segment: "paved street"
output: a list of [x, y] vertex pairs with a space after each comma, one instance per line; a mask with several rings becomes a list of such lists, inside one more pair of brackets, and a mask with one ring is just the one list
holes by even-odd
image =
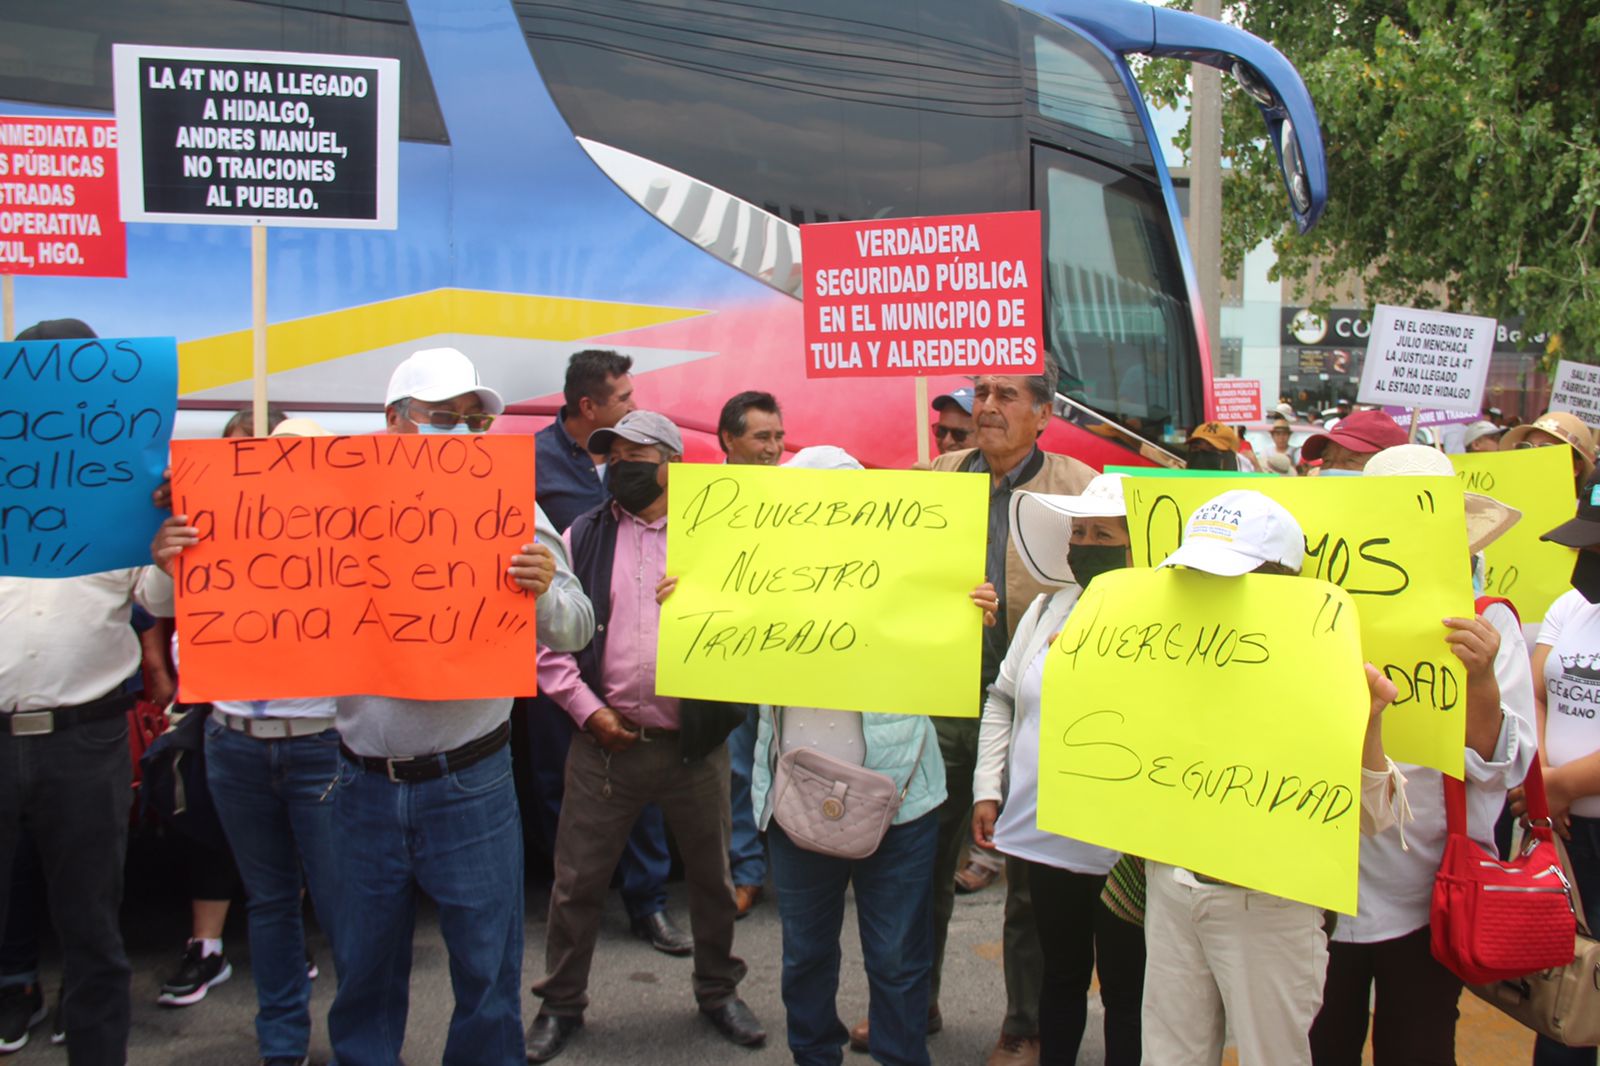
[[[628, 1063], [693, 1066], [724, 1063], [769, 1066], [787, 1062], [779, 987], [780, 930], [776, 909], [769, 900], [738, 926], [737, 949], [751, 967], [742, 992], [769, 1029], [766, 1048], [745, 1052], [726, 1043], [695, 1013], [689, 985], [690, 960], [665, 957], [629, 936], [621, 904], [613, 894], [596, 960], [587, 1025], [559, 1061], [570, 1066]], [[184, 903], [152, 897], [154, 879], [137, 868], [123, 922], [134, 964], [134, 1032], [129, 1066], [255, 1066], [257, 1060], [252, 1023], [255, 1005], [241, 908], [230, 917], [227, 944], [236, 975], [194, 1007], [172, 1010], [155, 1005], [161, 977], [176, 961], [188, 928]], [[998, 885], [978, 895], [957, 897], [942, 1007], [946, 1029], [930, 1043], [934, 1063], [981, 1066], [997, 1034], [1004, 1003], [999, 934], [1004, 888]], [[412, 1066], [439, 1063], [451, 1007], [446, 955], [432, 915], [424, 905], [416, 940], [411, 1009], [404, 1059]], [[1473, 997], [1465, 994], [1458, 1052], [1461, 1066], [1503, 1066], [1528, 1059], [1532, 1040]], [[839, 1013], [848, 1025], [864, 1015], [868, 994], [851, 915], [847, 919]], [[545, 895], [529, 893], [525, 985], [542, 964]], [[4, 1060], [6, 1066], [65, 1066], [64, 1049], [49, 1046], [41, 1027], [27, 1049]], [[325, 1018], [333, 983], [324, 976], [315, 988], [313, 1062], [328, 1061]], [[1098, 1004], [1092, 1002], [1089, 1029], [1079, 1066], [1102, 1064]], [[687, 920], [681, 884], [672, 885], [672, 911]], [[53, 985], [59, 965], [47, 959], [47, 979]], [[527, 995], [523, 1009], [530, 1020], [536, 1003]], [[328, 963], [326, 945], [316, 944], [319, 960]], [[851, 1055], [846, 1061], [869, 1066], [867, 1057]]]

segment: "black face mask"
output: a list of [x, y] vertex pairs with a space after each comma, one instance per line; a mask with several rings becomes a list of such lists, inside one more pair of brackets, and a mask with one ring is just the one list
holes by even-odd
[[1591, 604], [1600, 604], [1600, 554], [1585, 550], [1579, 550], [1571, 579], [1572, 586]]
[[1093, 579], [1103, 573], [1127, 567], [1127, 547], [1120, 545], [1113, 546], [1080, 544], [1071, 544], [1068, 550], [1068, 562], [1077, 581], [1086, 590]]
[[662, 495], [664, 489], [656, 480], [660, 463], [630, 460], [613, 462], [608, 466], [608, 474], [612, 496], [622, 508], [636, 515], [646, 509]]
[[1186, 467], [1191, 470], [1199, 470], [1216, 471], [1237, 469], [1237, 464], [1232, 461], [1232, 453], [1211, 451], [1201, 452], [1197, 451], [1188, 453]]

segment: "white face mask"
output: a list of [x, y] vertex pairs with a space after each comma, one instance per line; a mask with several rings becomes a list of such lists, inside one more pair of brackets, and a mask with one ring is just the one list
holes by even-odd
[[469, 428], [465, 422], [459, 422], [447, 429], [442, 429], [429, 424], [418, 424], [417, 429], [418, 434], [435, 435], [450, 435], [467, 434], [471, 432]]
[[1324, 469], [1319, 476], [1324, 477], [1357, 477], [1362, 476], [1362, 471], [1357, 470], [1339, 469]]

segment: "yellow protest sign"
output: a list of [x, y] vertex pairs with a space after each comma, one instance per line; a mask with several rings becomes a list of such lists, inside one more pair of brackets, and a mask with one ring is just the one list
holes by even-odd
[[1390, 755], [1399, 760], [1429, 766], [1460, 778], [1464, 772], [1465, 670], [1447, 645], [1443, 618], [1471, 616], [1473, 605], [1464, 511], [1460, 487], [1449, 478], [1396, 477], [1231, 479], [1131, 478], [1125, 483], [1135, 566], [1155, 566], [1180, 544], [1185, 518], [1209, 498], [1233, 488], [1261, 491], [1287, 508], [1298, 521], [1307, 540], [1303, 576], [1330, 581], [1344, 589], [1358, 606], [1364, 654], [1396, 685], [1400, 696], [1385, 717], [1384, 740]]
[[1281, 576], [1222, 578], [1191, 571], [1128, 569], [1095, 577], [1045, 658], [1041, 715], [1038, 825], [1048, 831], [1189, 869], [1246, 887], [1346, 913], [1356, 912], [1362, 750], [1368, 707], [1356, 613], [1348, 595], [1326, 582]]
[[668, 571], [679, 583], [661, 610], [656, 690], [664, 695], [849, 710], [976, 717], [981, 709], [980, 681], [982, 616], [968, 596], [984, 580], [988, 482], [982, 475], [676, 464], [669, 469]]
[[1450, 455], [1463, 489], [1492, 497], [1522, 512], [1523, 518], [1485, 551], [1485, 594], [1512, 599], [1524, 623], [1539, 623], [1554, 600], [1571, 588], [1570, 579], [1575, 561], [1574, 549], [1539, 540], [1540, 535], [1575, 516], [1571, 448], [1562, 446], [1494, 452]]

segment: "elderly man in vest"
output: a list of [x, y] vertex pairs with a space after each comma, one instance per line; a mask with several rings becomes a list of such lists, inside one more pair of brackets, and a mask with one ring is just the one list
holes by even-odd
[[607, 886], [632, 826], [646, 803], [658, 803], [677, 842], [688, 884], [694, 960], [693, 989], [701, 1012], [731, 1043], [752, 1048], [765, 1040], [764, 1028], [736, 991], [747, 967], [732, 951], [737, 912], [729, 865], [730, 822], [729, 753], [719, 737], [709, 751], [693, 750], [681, 722], [679, 700], [656, 693], [656, 655], [660, 609], [657, 596], [665, 575], [668, 466], [682, 458], [680, 430], [662, 414], [638, 409], [587, 438], [590, 452], [607, 455], [610, 501], [578, 517], [566, 532], [574, 569], [596, 609], [595, 638], [577, 655], [539, 649], [539, 688], [569, 713], [581, 731], [569, 749], [546, 937], [546, 976], [532, 987], [543, 1004], [527, 1035], [528, 1061], [545, 1062], [556, 1057], [584, 1022], [589, 975]]
[[[1033, 580], [1018, 554], [1009, 530], [1009, 501], [1014, 491], [1069, 495], [1081, 494], [1095, 472], [1077, 460], [1041, 450], [1036, 443], [1051, 419], [1058, 370], [1047, 360], [1044, 373], [1036, 376], [985, 375], [975, 378], [973, 408], [977, 447], [942, 455], [932, 464], [935, 471], [985, 472], [991, 478], [985, 576], [998, 592], [1000, 623], [983, 631], [982, 676], [972, 695], [978, 707], [998, 673], [1015, 626], [1033, 599], [1048, 590]], [[1038, 1018], [1042, 963], [1023, 863], [1008, 858], [1004, 945], [1007, 1010], [999, 1039], [988, 1061], [991, 1066], [1016, 1066], [1038, 1063]], [[935, 951], [929, 1015], [930, 1033], [941, 1027], [938, 999], [945, 944], [954, 902], [954, 878], [970, 822], [979, 719], [935, 719], [946, 770], [947, 800], [940, 810], [939, 852], [934, 874]], [[865, 1036], [865, 1022], [851, 1036]]]

